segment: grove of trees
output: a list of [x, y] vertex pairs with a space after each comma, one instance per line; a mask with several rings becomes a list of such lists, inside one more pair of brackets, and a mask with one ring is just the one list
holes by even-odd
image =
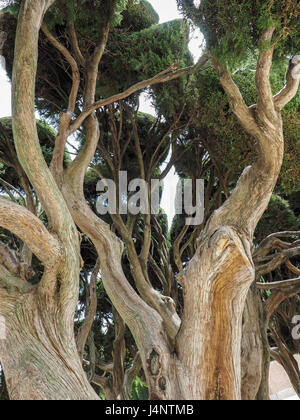
[[[291, 333], [300, 310], [300, 106], [300, 3], [293, 0], [176, 0], [182, 18], [159, 25], [159, 16], [147, 0], [8, 0], [0, 13], [0, 53], [5, 59], [7, 73], [12, 83], [12, 117], [0, 118], [0, 332], [5, 324], [5, 338], [0, 336], [0, 400], [124, 400], [135, 399], [170, 400], [269, 400], [269, 363], [275, 359], [284, 367], [296, 392], [300, 398], [300, 370], [294, 355], [300, 351], [300, 340]], [[162, 208], [155, 214], [124, 214], [120, 209], [130, 201], [117, 194], [117, 213], [102, 216], [97, 212], [98, 180], [112, 179], [120, 191], [119, 172], [127, 171], [128, 183], [138, 177], [150, 185], [151, 179], [164, 180], [173, 167], [179, 177], [179, 193], [184, 180], [204, 179], [205, 191], [204, 219], [201, 225], [193, 226], [186, 223], [187, 214], [176, 215], [171, 222]], [[190, 32], [196, 26], [204, 36], [203, 54], [195, 65], [189, 49]], [[155, 110], [155, 116], [140, 112], [140, 95], [146, 92]]]

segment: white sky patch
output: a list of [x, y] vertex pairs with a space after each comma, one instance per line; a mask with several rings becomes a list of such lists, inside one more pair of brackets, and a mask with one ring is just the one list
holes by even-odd
[[168, 22], [169, 21], [180, 18], [181, 17], [178, 11], [177, 7], [176, 0], [148, 0], [158, 14], [160, 18], [160, 23]]
[[[164, 179], [163, 184], [164, 185], [162, 197], [161, 204], [162, 209], [164, 210], [168, 217], [168, 226], [170, 230], [172, 222], [175, 215], [175, 202], [177, 185], [179, 178], [175, 171], [175, 167], [172, 167], [168, 174]], [[171, 150], [166, 161], [161, 167], [162, 171], [165, 168], [171, 157]]]
[[5, 70], [2, 68], [0, 68], [0, 118], [5, 117], [11, 116], [11, 86], [6, 74]]

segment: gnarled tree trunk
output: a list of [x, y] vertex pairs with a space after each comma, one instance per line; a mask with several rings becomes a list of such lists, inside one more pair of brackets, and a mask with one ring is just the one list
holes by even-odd
[[[4, 309], [2, 305], [1, 313], [4, 314], [6, 335], [5, 339], [0, 341], [1, 363], [6, 375], [6, 382], [11, 400], [92, 400], [98, 398], [88, 381], [80, 361], [74, 340], [65, 345], [64, 331], [59, 324], [55, 307], [47, 307], [44, 302], [40, 300], [37, 292], [34, 288], [25, 294], [17, 292], [6, 292]], [[5, 298], [1, 292], [0, 297]]]
[[35, 124], [34, 100], [39, 31], [45, 12], [55, 0], [30, 0], [22, 2], [20, 9], [15, 44], [15, 56], [13, 72], [13, 123], [14, 141], [19, 161], [39, 198], [46, 213], [49, 223], [49, 231], [37, 217], [23, 207], [2, 198], [0, 200], [0, 225], [12, 232], [22, 240], [44, 265], [44, 274], [37, 287], [29, 284], [21, 269], [21, 265], [14, 270], [9, 263], [1, 260], [0, 271], [0, 317], [5, 326], [5, 337], [0, 342], [0, 360], [4, 370], [10, 399], [41, 399], [45, 400], [66, 399], [99, 399], [88, 382], [80, 361], [74, 339], [74, 314], [77, 303], [79, 286], [80, 257], [78, 232], [56, 183], [47, 166], [42, 154]]
[[[123, 272], [121, 261], [123, 246], [119, 239], [102, 220], [98, 218], [88, 206], [83, 193], [84, 176], [96, 150], [99, 137], [99, 126], [93, 111], [101, 106], [123, 98], [155, 81], [169, 80], [192, 71], [164, 72], [152, 79], [106, 101], [94, 103], [99, 64], [106, 45], [109, 29], [109, 21], [103, 28], [100, 42], [85, 66], [85, 87], [83, 95], [83, 111], [75, 121], [71, 121], [78, 90], [78, 69], [76, 63], [59, 43], [43, 28], [50, 40], [62, 52], [72, 68], [73, 82], [68, 111], [62, 116], [50, 171], [43, 158], [37, 137], [34, 114], [34, 88], [36, 72], [38, 35], [44, 14], [54, 0], [25, 0], [21, 6], [17, 31], [13, 81], [13, 131], [18, 158], [45, 210], [49, 224], [49, 230], [31, 213], [0, 198], [0, 225], [21, 238], [44, 264], [44, 274], [38, 286], [32, 289], [24, 279], [15, 278], [0, 265], [0, 315], [5, 318], [7, 325], [7, 337], [0, 345], [0, 359], [3, 365], [10, 395], [14, 398], [45, 399], [92, 399], [97, 397], [86, 380], [76, 348], [73, 329], [73, 318], [77, 302], [80, 265], [78, 233], [75, 224], [93, 241], [99, 256], [104, 287], [117, 311], [131, 331], [139, 351], [149, 389], [150, 399], [210, 399], [225, 400], [241, 398], [241, 357], [242, 319], [246, 298], [256, 274], [250, 251], [255, 227], [267, 207], [281, 167], [284, 146], [280, 111], [296, 92], [300, 81], [293, 77], [294, 65], [289, 69], [286, 88], [273, 98], [269, 80], [273, 49], [265, 47], [272, 38], [274, 28], [266, 30], [262, 37], [257, 73], [258, 104], [248, 108], [225, 67], [214, 60], [215, 67], [235, 113], [243, 127], [254, 137], [257, 147], [257, 161], [243, 172], [233, 193], [223, 206], [213, 214], [199, 238], [196, 254], [179, 276], [184, 292], [184, 308], [182, 321], [178, 317], [173, 300], [158, 292], [147, 282], [138, 256], [130, 248], [132, 270], [138, 293], [130, 285]], [[84, 123], [87, 139], [75, 160], [63, 171], [62, 156], [68, 136]], [[34, 379], [29, 383], [26, 378], [30, 375]]]

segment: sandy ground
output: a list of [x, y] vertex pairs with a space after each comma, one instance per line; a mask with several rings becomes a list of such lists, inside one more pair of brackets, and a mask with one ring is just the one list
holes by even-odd
[[[299, 400], [293, 389], [287, 374], [281, 366], [281, 365], [276, 362], [272, 362], [270, 370], [270, 394], [272, 400]], [[300, 366], [300, 356], [295, 356], [298, 361]]]

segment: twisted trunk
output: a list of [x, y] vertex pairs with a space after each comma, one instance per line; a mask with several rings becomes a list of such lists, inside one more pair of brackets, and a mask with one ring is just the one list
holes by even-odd
[[55, 0], [27, 0], [21, 3], [16, 34], [12, 89], [13, 103], [13, 125], [14, 141], [19, 161], [34, 189], [45, 211], [49, 225], [49, 231], [36, 216], [21, 206], [2, 198], [0, 200], [0, 225], [20, 238], [44, 265], [44, 273], [39, 284], [33, 288], [19, 270], [15, 270], [1, 260], [0, 269], [0, 310], [1, 322], [5, 324], [5, 337], [0, 342], [0, 360], [4, 370], [8, 391], [11, 399], [47, 400], [66, 399], [99, 399], [87, 380], [79, 358], [74, 338], [74, 314], [78, 299], [80, 262], [79, 238], [76, 227], [55, 181], [48, 168], [41, 151], [35, 123], [34, 99], [39, 30], [45, 13]]
[[57, 311], [55, 307], [47, 305], [39, 296], [35, 288], [27, 293], [9, 292], [5, 295], [0, 291], [1, 307], [0, 313], [5, 321], [5, 339], [0, 340], [0, 347], [1, 363], [5, 372], [7, 388], [11, 400], [95, 400], [99, 398], [91, 387], [83, 370], [74, 340], [70, 341], [67, 346], [64, 341], [65, 331], [58, 322]]
[[[233, 193], [223, 206], [213, 214], [199, 239], [196, 254], [179, 277], [183, 287], [185, 304], [180, 330], [176, 337], [179, 321], [171, 301], [152, 289], [153, 298], [146, 301], [131, 287], [122, 270], [121, 259], [123, 248], [116, 234], [88, 208], [83, 192], [84, 176], [97, 148], [99, 130], [96, 117], [90, 113], [100, 105], [94, 102], [99, 63], [105, 48], [109, 27], [105, 24], [105, 31], [89, 65], [84, 94], [84, 110], [74, 124], [77, 128], [85, 121], [86, 141], [77, 157], [64, 172], [59, 170], [58, 177], [61, 193], [42, 156], [34, 121], [34, 87], [36, 74], [38, 33], [45, 12], [55, 0], [27, 0], [22, 3], [17, 31], [13, 83], [13, 129], [18, 158], [45, 210], [50, 227], [49, 232], [38, 219], [24, 212], [24, 219], [19, 208], [9, 216], [6, 212], [13, 209], [13, 203], [4, 208], [0, 199], [0, 224], [21, 238], [44, 264], [45, 272], [39, 285], [32, 290], [22, 279], [23, 290], [19, 290], [18, 280], [1, 274], [0, 264], [0, 315], [5, 318], [7, 335], [0, 343], [0, 359], [3, 365], [11, 397], [17, 399], [96, 399], [81, 366], [74, 339], [73, 318], [78, 296], [78, 279], [80, 267], [78, 235], [74, 222], [92, 240], [99, 255], [103, 284], [115, 308], [131, 331], [139, 351], [149, 389], [150, 399], [208, 399], [225, 400], [241, 398], [241, 356], [242, 318], [247, 295], [254, 278], [254, 266], [250, 250], [255, 227], [267, 207], [281, 167], [283, 152], [283, 138], [280, 112], [287, 97], [291, 100], [291, 91], [296, 93], [299, 83], [292, 80], [277, 98], [273, 98], [269, 81], [273, 50], [264, 48], [272, 38], [274, 27], [263, 33], [256, 80], [259, 99], [257, 106], [248, 108], [225, 67], [213, 61], [233, 109], [240, 122], [256, 141], [258, 160], [243, 172]], [[60, 136], [57, 145], [64, 144], [66, 137]], [[70, 125], [67, 134], [76, 128]]]

